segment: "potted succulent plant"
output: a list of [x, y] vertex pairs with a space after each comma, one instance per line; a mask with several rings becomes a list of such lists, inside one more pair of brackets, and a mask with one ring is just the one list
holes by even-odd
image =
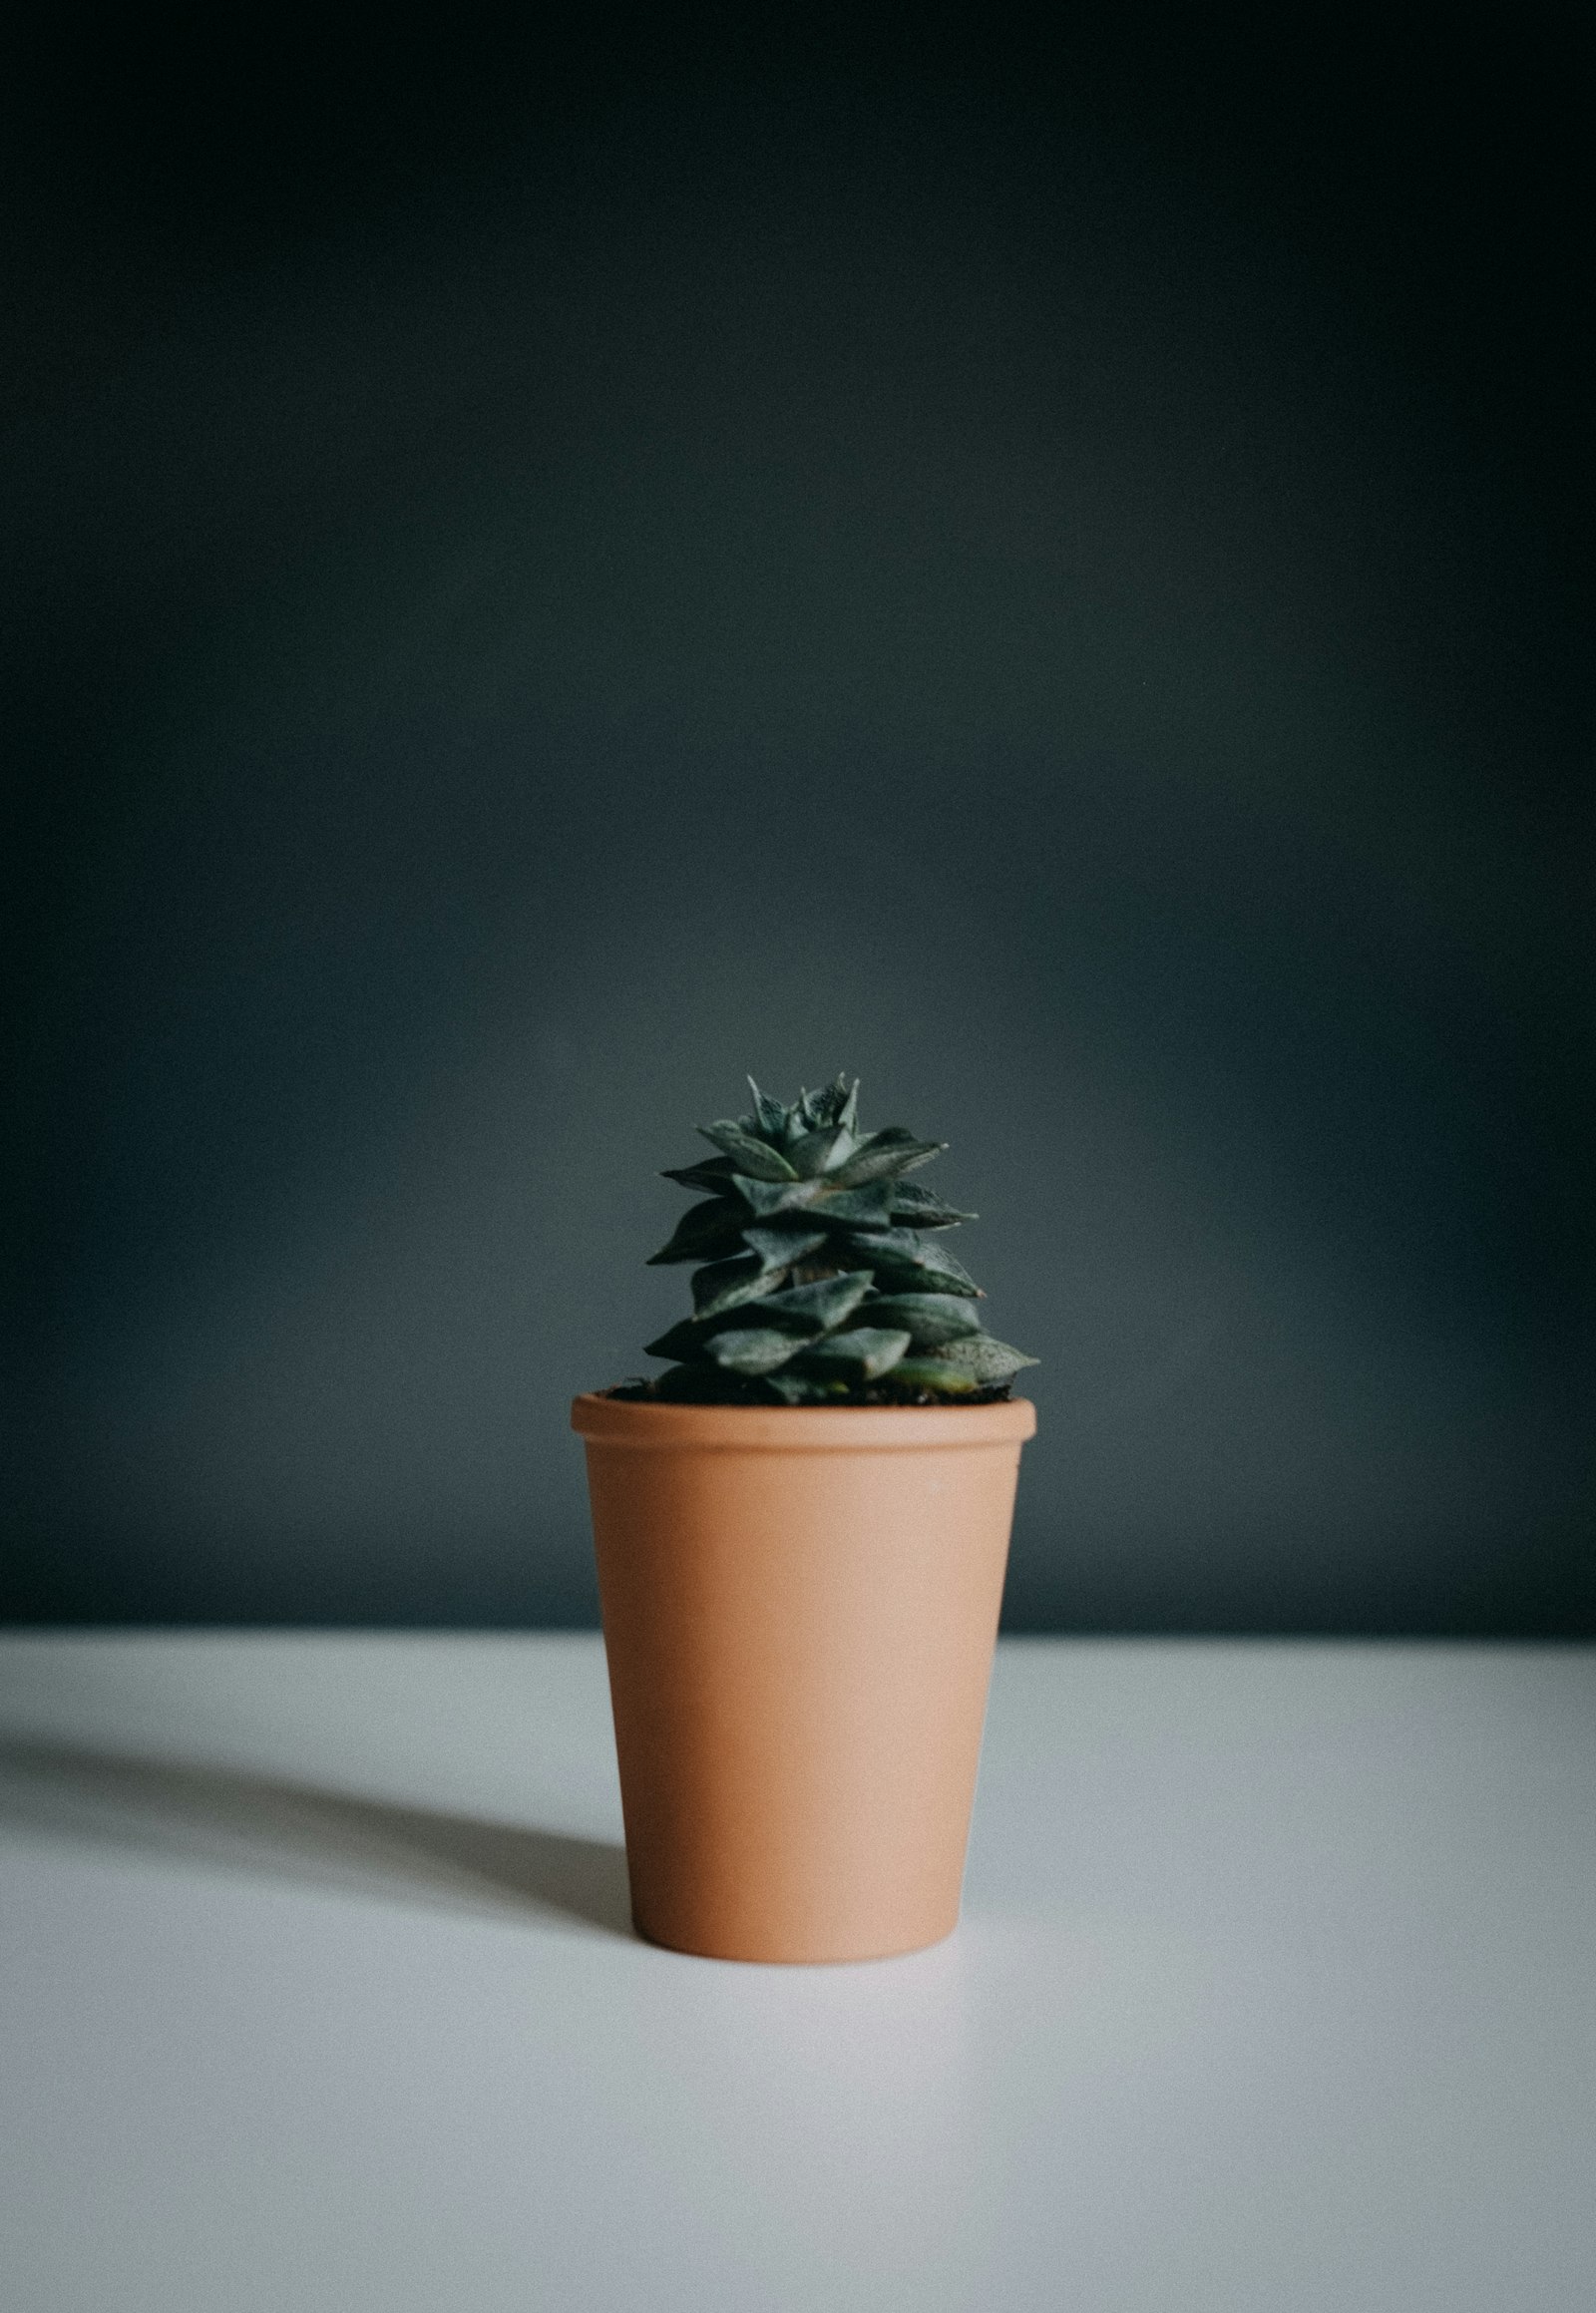
[[942, 1148], [899, 1127], [860, 1131], [857, 1087], [841, 1079], [788, 1105], [758, 1092], [751, 1114], [699, 1128], [717, 1153], [664, 1176], [703, 1193], [653, 1262], [694, 1264], [691, 1313], [648, 1347], [663, 1374], [576, 1399], [572, 1421], [586, 1442], [635, 1925], [651, 1942], [712, 1957], [795, 1962], [876, 1958], [936, 1942], [955, 1927], [1021, 1444], [1034, 1430], [1034, 1407], [1008, 1395], [1014, 1373], [1034, 1360], [991, 1338], [980, 1321], [981, 1290], [945, 1243], [948, 1231], [972, 1218], [909, 1177]]

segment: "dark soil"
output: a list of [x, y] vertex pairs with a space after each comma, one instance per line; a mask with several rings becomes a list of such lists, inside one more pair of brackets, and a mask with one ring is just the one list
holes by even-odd
[[[1009, 1383], [944, 1397], [927, 1390], [894, 1390], [883, 1384], [870, 1384], [861, 1389], [826, 1400], [820, 1407], [784, 1408], [790, 1410], [824, 1410], [854, 1406], [918, 1406], [965, 1407], [1007, 1401], [1011, 1394]], [[722, 1395], [685, 1397], [668, 1396], [647, 1380], [630, 1380], [595, 1394], [626, 1402], [683, 1403], [770, 1407], [785, 1404], [773, 1393], [760, 1393], [757, 1383], [728, 1386]]]

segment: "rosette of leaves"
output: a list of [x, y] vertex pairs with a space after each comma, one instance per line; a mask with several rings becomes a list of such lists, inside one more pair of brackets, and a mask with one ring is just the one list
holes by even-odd
[[716, 1154], [663, 1175], [700, 1194], [651, 1264], [692, 1264], [692, 1312], [646, 1348], [648, 1354], [668, 1361], [668, 1370], [644, 1387], [665, 1399], [731, 1403], [938, 1402], [1003, 1397], [1016, 1371], [1037, 1361], [990, 1336], [981, 1322], [982, 1290], [945, 1243], [948, 1232], [974, 1218], [910, 1177], [945, 1147], [894, 1125], [865, 1134], [858, 1123], [858, 1085], [840, 1077], [788, 1106], [753, 1085], [752, 1113], [697, 1128]]

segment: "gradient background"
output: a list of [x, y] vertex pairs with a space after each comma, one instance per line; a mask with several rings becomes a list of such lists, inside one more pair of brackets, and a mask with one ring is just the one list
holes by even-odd
[[1297, 12], [1291, 25], [1101, 9], [1028, 48], [972, 13], [584, 20], [510, 35], [463, 16], [441, 34], [57, 16], [7, 56], [4, 504], [7, 1385], [3, 1610], [18, 1620], [585, 1623], [596, 1614], [571, 1392], [623, 1377], [684, 1298], [684, 1273], [640, 1268], [681, 1201], [655, 1168], [689, 1159], [693, 1121], [739, 1107], [744, 1069], [785, 1094], [844, 1065], [865, 1077], [866, 1114], [952, 1140], [937, 1180], [985, 1216], [962, 1240], [1003, 1335], [1040, 1354], [1007, 1613], [1018, 1629], [1595, 1634], [1588, 562], [1590, 50], [1571, 10]]

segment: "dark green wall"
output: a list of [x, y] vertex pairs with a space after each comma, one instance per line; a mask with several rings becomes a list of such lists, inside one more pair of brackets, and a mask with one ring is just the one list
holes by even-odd
[[942, 1180], [985, 1217], [967, 1247], [1002, 1334], [1042, 1353], [1009, 1598], [1015, 1627], [1567, 1633], [1593, 1631], [1589, 656], [1580, 482], [1590, 386], [1572, 320], [1588, 293], [1588, 60], [1561, 12], [1497, 26], [1392, 11], [1273, 28], [1112, 11], [1039, 48], [936, 14], [762, 32], [588, 16], [586, 32], [336, 45], [321, 31], [26, 35], [12, 63], [4, 453], [11, 1436], [3, 1606], [27, 1619], [583, 1621], [594, 1606], [569, 1394], [635, 1371], [683, 1277], [640, 1267], [679, 1199], [657, 1176], [754, 1073], [783, 1092], [844, 1065], [863, 1074], [869, 1113], [950, 1139]]

